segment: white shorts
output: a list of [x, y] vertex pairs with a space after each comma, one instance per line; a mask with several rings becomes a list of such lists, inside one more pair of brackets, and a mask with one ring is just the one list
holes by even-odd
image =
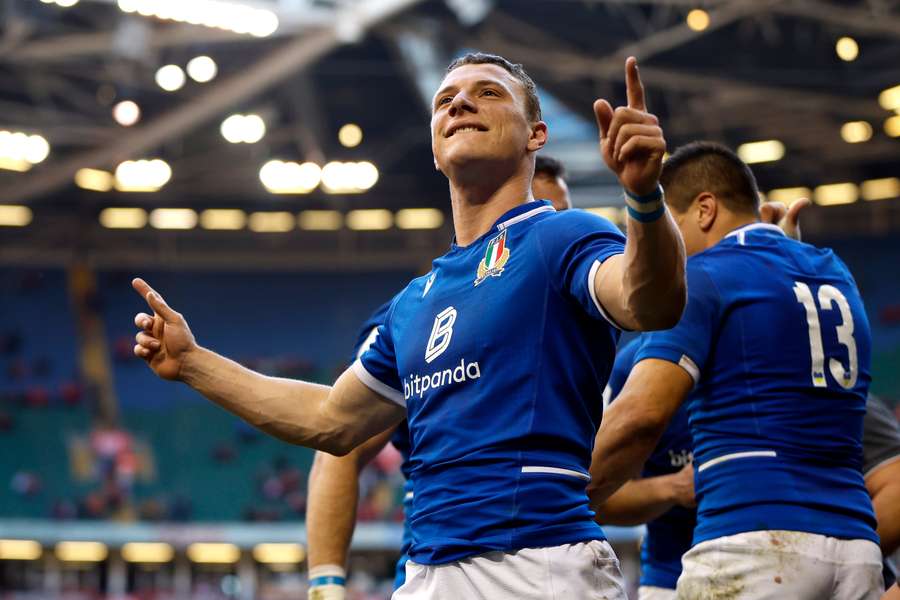
[[491, 552], [441, 565], [421, 565], [409, 560], [406, 565], [406, 580], [403, 586], [394, 592], [391, 600], [627, 600], [624, 582], [615, 553], [606, 541], [593, 541], [545, 548], [527, 548], [509, 552]]
[[878, 545], [868, 540], [844, 540], [810, 533], [787, 531], [755, 531], [705, 541], [693, 547], [682, 558], [683, 570], [677, 584], [678, 600], [716, 599], [741, 600], [878, 600], [883, 590], [881, 552]]
[[638, 600], [676, 600], [676, 592], [674, 589], [657, 587], [655, 586], [640, 586], [638, 590]]

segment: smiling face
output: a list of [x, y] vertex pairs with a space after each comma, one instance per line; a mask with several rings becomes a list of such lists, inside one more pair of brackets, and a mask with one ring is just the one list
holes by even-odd
[[458, 67], [447, 74], [434, 98], [431, 124], [433, 153], [436, 167], [452, 179], [456, 168], [470, 167], [478, 163], [519, 162], [541, 147], [546, 140], [546, 127], [542, 122], [532, 123], [527, 116], [524, 88], [520, 82], [502, 67], [492, 64], [470, 64]]

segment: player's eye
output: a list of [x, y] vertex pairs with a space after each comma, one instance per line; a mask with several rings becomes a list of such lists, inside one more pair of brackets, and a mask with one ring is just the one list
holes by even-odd
[[499, 96], [499, 95], [496, 91], [489, 89], [487, 89], [482, 92], [482, 95]]
[[438, 99], [437, 104], [438, 106], [447, 104], [452, 101], [452, 96], [445, 96]]

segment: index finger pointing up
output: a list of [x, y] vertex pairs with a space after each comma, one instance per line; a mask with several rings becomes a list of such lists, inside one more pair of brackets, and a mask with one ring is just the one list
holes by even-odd
[[133, 287], [146, 301], [156, 314], [163, 318], [164, 321], [169, 322], [173, 321], [176, 317], [177, 313], [167, 305], [160, 295], [151, 288], [143, 279], [135, 278], [132, 282]]
[[628, 57], [625, 67], [626, 75], [626, 89], [627, 93], [628, 107], [643, 111], [647, 110], [644, 97], [644, 90], [638, 70], [637, 61], [636, 57]]

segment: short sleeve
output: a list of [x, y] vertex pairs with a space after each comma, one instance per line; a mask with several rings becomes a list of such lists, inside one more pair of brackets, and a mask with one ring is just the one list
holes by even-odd
[[377, 328], [377, 332], [372, 343], [350, 367], [364, 385], [380, 395], [406, 408], [406, 400], [402, 391], [403, 386], [398, 371], [396, 357], [391, 330], [391, 318], [393, 311], [393, 305], [385, 317], [385, 322]]
[[700, 381], [703, 369], [708, 357], [721, 312], [721, 301], [717, 290], [702, 261], [696, 258], [687, 260], [687, 269], [688, 301], [680, 321], [674, 328], [663, 331], [647, 333], [642, 336], [643, 341], [635, 359], [635, 363], [650, 358], [665, 360], [681, 366], [694, 380], [695, 385]]
[[609, 220], [582, 210], [573, 209], [543, 220], [539, 232], [541, 250], [551, 278], [561, 293], [572, 298], [593, 318], [605, 319], [615, 326], [619, 327], [606, 313], [594, 291], [594, 280], [601, 264], [610, 257], [625, 252], [625, 236]]
[[900, 460], [900, 427], [892, 411], [880, 399], [870, 395], [866, 404], [866, 413], [864, 418], [862, 442], [863, 452], [863, 474], [867, 475], [881, 466], [895, 460]]

